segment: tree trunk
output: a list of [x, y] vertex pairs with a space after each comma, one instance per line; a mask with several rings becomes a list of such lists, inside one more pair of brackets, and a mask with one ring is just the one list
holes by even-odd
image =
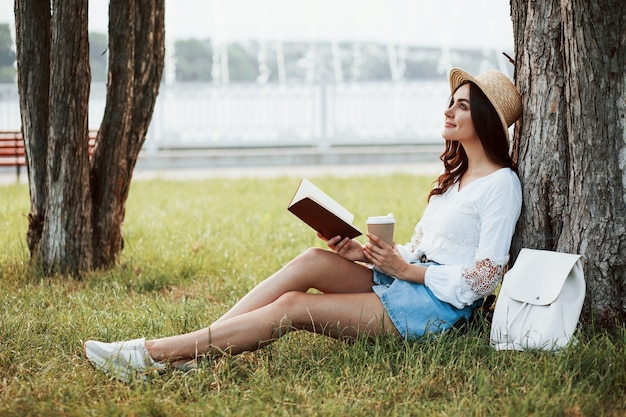
[[34, 254], [40, 238], [44, 220], [46, 197], [46, 165], [48, 141], [48, 123], [49, 111], [48, 94], [50, 83], [50, 21], [51, 17], [49, 0], [15, 0], [16, 28], [16, 54], [18, 65], [17, 75], [21, 114], [22, 134], [24, 141], [30, 190], [29, 230], [27, 236], [27, 243], [32, 256]]
[[133, 63], [135, 59], [135, 30], [135, 0], [111, 0], [109, 6], [109, 65], [106, 106], [96, 142], [98, 144], [94, 151], [91, 181], [94, 197], [94, 244], [98, 251], [97, 266], [112, 264], [123, 245], [121, 227], [124, 216], [125, 198], [122, 191], [130, 180], [131, 173], [125, 159], [138, 156], [127, 155], [132, 120], [133, 90]]
[[88, 24], [88, 0], [53, 0], [49, 106], [54, 110], [50, 112], [46, 188], [47, 186], [46, 213], [38, 254], [45, 271], [75, 274], [91, 269], [93, 253], [91, 238], [91, 195], [89, 185], [88, 110], [91, 78], [89, 63]]
[[110, 0], [109, 78], [105, 113], [90, 164], [88, 140], [88, 110], [90, 79], [87, 14], [88, 0], [52, 0], [15, 0], [18, 59], [18, 86], [31, 194], [31, 211], [29, 218], [28, 242], [32, 259], [48, 274], [59, 273], [77, 275], [85, 271], [113, 265], [123, 247], [121, 230], [131, 177], [151, 119], [164, 65], [164, 0]]
[[87, 0], [59, 1], [27, 1], [17, 0], [15, 4], [18, 59], [18, 72], [22, 125], [30, 187], [31, 201], [27, 239], [32, 258], [49, 274], [56, 272], [74, 274], [91, 268], [91, 200], [88, 185], [88, 105], [90, 82], [87, 21]]
[[514, 154], [517, 158], [524, 191], [524, 203], [513, 246], [514, 255], [522, 246], [583, 254], [587, 293], [583, 316], [584, 321], [594, 321], [603, 327], [611, 329], [626, 322], [626, 141], [626, 104], [624, 100], [626, 84], [624, 70], [626, 50], [626, 15], [621, 12], [621, 0], [584, 1], [550, 0], [544, 2], [512, 0], [512, 11], [516, 49], [516, 81], [524, 99], [523, 121], [514, 138]]
[[109, 266], [115, 261], [123, 247], [122, 226], [131, 178], [152, 117], [164, 66], [164, 0], [111, 0], [109, 12], [110, 19], [109, 32], [109, 77], [107, 89], [107, 105], [97, 140], [98, 144], [94, 154], [91, 178], [94, 195], [94, 242], [96, 250], [96, 267]]

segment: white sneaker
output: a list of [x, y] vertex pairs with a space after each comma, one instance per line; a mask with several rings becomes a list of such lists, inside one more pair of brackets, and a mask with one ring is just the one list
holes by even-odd
[[121, 381], [128, 382], [134, 377], [145, 379], [147, 372], [151, 370], [164, 370], [166, 365], [154, 361], [145, 346], [145, 338], [120, 342], [108, 343], [90, 340], [84, 343], [84, 352], [87, 359], [96, 369], [112, 375]]

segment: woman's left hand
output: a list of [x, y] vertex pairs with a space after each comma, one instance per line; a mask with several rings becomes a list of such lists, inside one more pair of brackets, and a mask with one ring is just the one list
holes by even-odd
[[364, 253], [369, 262], [373, 264], [386, 274], [395, 277], [400, 277], [409, 264], [404, 259], [395, 248], [395, 243], [391, 246], [378, 236], [369, 232], [366, 236], [370, 239], [364, 246]]

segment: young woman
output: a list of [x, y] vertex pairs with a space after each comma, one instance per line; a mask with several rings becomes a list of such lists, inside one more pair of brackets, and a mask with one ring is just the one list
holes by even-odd
[[[429, 203], [416, 227], [410, 242], [404, 245], [388, 245], [376, 235], [368, 234], [369, 241], [364, 245], [354, 240], [337, 236], [327, 241], [329, 249], [309, 248], [254, 288], [226, 313], [208, 327], [190, 333], [152, 340], [138, 339], [112, 343], [89, 341], [84, 343], [85, 357], [97, 368], [125, 380], [154, 369], [161, 370], [176, 361], [188, 361], [206, 355], [236, 354], [261, 348], [292, 330], [306, 330], [339, 339], [383, 335], [412, 338], [449, 329], [458, 319], [468, 319], [476, 305], [496, 288], [507, 262], [511, 239], [521, 210], [521, 188], [510, 157], [508, 128], [522, 115], [521, 97], [513, 84], [503, 73], [494, 70], [475, 77], [460, 69], [453, 69], [449, 76], [452, 96], [449, 107], [444, 111], [445, 123], [442, 135], [446, 144], [443, 155], [444, 170], [428, 197]], [[309, 294], [311, 287], [319, 290], [322, 294]]]

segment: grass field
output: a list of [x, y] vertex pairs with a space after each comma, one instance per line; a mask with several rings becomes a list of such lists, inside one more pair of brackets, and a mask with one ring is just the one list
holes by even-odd
[[[29, 271], [25, 234], [29, 202], [27, 185], [0, 185], [0, 416], [44, 415], [57, 416], [270, 416], [619, 416], [626, 415], [626, 331], [614, 336], [589, 327], [583, 329], [577, 344], [560, 354], [541, 352], [495, 352], [489, 345], [488, 328], [482, 323], [464, 333], [452, 332], [419, 342], [383, 339], [373, 341], [357, 340], [350, 344], [302, 332], [293, 333], [260, 351], [208, 361], [191, 373], [174, 372], [143, 382], [121, 383], [93, 370], [82, 356], [81, 342], [89, 337], [109, 341], [145, 336], [149, 338], [190, 331], [208, 325], [257, 283], [308, 246], [324, 246], [310, 229], [285, 209], [300, 179], [286, 177], [266, 179], [211, 179], [187, 181], [146, 180], [133, 182], [124, 226], [125, 248], [119, 266], [110, 271], [89, 274], [80, 280], [59, 277], [48, 280]], [[364, 228], [365, 217], [393, 212], [397, 220], [396, 241], [407, 242], [422, 210], [431, 179], [397, 174], [377, 177], [317, 178], [313, 181], [355, 213], [357, 226]]]

